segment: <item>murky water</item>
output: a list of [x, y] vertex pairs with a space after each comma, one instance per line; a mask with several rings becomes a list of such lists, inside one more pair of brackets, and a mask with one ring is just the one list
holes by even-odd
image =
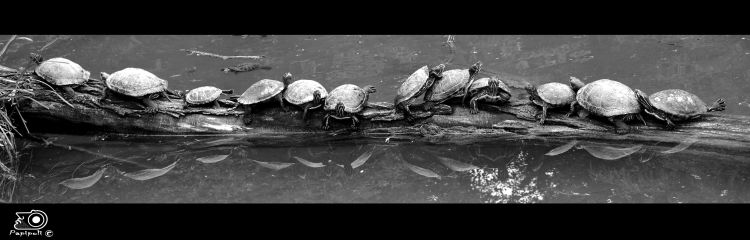
[[[661, 152], [670, 147], [663, 144], [647, 144], [634, 153], [616, 160], [602, 160], [577, 147], [556, 156], [543, 155], [564, 143], [559, 141], [499, 141], [460, 145], [439, 145], [403, 142], [386, 143], [381, 139], [315, 139], [303, 145], [282, 140], [244, 139], [240, 137], [143, 137], [116, 135], [87, 136], [49, 135], [57, 137], [56, 143], [74, 146], [70, 149], [21, 141], [23, 178], [18, 184], [14, 201], [23, 202], [471, 202], [750, 202], [748, 183], [750, 157], [728, 154], [707, 158], [690, 149], [670, 154]], [[144, 68], [167, 80], [171, 89], [187, 89], [207, 85], [242, 91], [252, 83], [263, 78], [279, 79], [284, 72], [292, 72], [296, 78], [316, 79], [329, 89], [345, 83], [377, 86], [379, 91], [371, 96], [372, 101], [392, 101], [400, 81], [421, 66], [445, 61], [449, 53], [444, 36], [67, 36], [27, 36], [35, 41], [15, 40], [0, 59], [0, 64], [11, 67], [25, 66], [30, 51], [38, 52], [47, 57], [63, 56], [79, 63], [93, 73], [116, 71], [126, 67]], [[588, 81], [604, 78], [614, 79], [649, 93], [670, 88], [679, 88], [693, 92], [707, 102], [719, 97], [727, 99], [727, 114], [750, 115], [750, 39], [744, 36], [455, 36], [456, 54], [451, 68], [465, 67], [481, 59], [487, 70], [523, 78], [533, 83], [564, 82], [572, 75]], [[179, 49], [194, 49], [225, 55], [266, 55], [262, 62], [273, 68], [236, 74], [224, 73], [219, 70], [245, 61], [189, 56]], [[60, 184], [63, 180], [90, 176], [106, 166], [102, 176], [89, 187], [76, 190]], [[136, 180], [132, 173], [145, 169], [161, 169], [177, 162], [170, 171], [152, 171], [149, 180]], [[477, 167], [466, 171], [453, 171], [440, 156]], [[273, 170], [255, 161], [295, 163], [280, 170]], [[363, 154], [372, 152], [372, 156], [356, 168], [350, 164]], [[323, 167], [308, 167], [294, 157], [313, 162]], [[618, 147], [629, 147], [635, 144], [621, 143]], [[9, 36], [0, 36], [3, 45]], [[277, 169], [289, 165], [277, 164]]]

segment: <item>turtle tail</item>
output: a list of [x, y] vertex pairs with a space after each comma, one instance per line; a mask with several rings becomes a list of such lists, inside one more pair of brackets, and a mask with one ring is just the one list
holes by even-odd
[[711, 107], [709, 107], [707, 111], [709, 112], [714, 111], [721, 111], [725, 110], [726, 107], [725, 100], [721, 98], [720, 98], [716, 100]]

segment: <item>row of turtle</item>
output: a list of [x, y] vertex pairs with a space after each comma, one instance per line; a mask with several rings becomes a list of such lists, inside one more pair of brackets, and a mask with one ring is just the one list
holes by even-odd
[[[617, 133], [630, 129], [625, 122], [637, 118], [644, 122], [641, 112], [645, 112], [667, 123], [667, 128], [674, 128], [676, 122], [695, 118], [707, 112], [724, 110], [726, 106], [723, 99], [717, 100], [709, 107], [695, 95], [681, 89], [669, 89], [650, 95], [614, 80], [602, 79], [586, 84], [572, 76], [569, 85], [555, 82], [535, 86], [530, 85], [525, 88], [532, 102], [542, 107], [540, 123], [544, 124], [548, 109], [570, 107], [567, 116], [576, 111], [580, 117], [592, 115], [606, 118], [615, 125]], [[428, 112], [437, 105], [459, 97], [464, 104], [469, 97], [470, 113], [478, 114], [478, 102], [501, 104], [508, 102], [512, 96], [510, 88], [495, 76], [476, 79], [477, 74], [481, 71], [482, 63], [478, 62], [467, 69], [445, 70], [446, 66], [441, 64], [431, 68], [423, 66], [410, 75], [401, 85], [394, 100], [395, 109], [403, 114], [407, 120], [412, 121], [416, 118], [410, 108], [417, 102], [419, 96], [423, 96], [423, 102], [420, 106]], [[353, 128], [358, 128], [359, 118], [368, 104], [369, 94], [377, 92], [374, 86], [361, 87], [351, 84], [344, 84], [333, 89], [330, 93], [316, 80], [300, 79], [292, 82], [292, 73], [285, 73], [280, 80], [263, 79], [254, 83], [240, 95], [229, 98], [240, 104], [248, 116], [254, 104], [276, 100], [286, 112], [285, 102], [302, 108], [302, 119], [307, 121], [308, 111], [322, 107], [327, 113], [324, 118], [323, 129], [329, 129], [329, 119], [351, 119]], [[170, 101], [166, 81], [145, 70], [138, 68], [127, 68], [110, 74], [102, 73], [102, 79], [109, 90], [121, 95], [139, 99], [150, 112], [159, 108], [152, 100], [163, 97]], [[77, 64], [65, 58], [55, 58], [41, 62], [41, 58], [35, 58], [39, 65], [34, 72], [47, 81], [64, 89], [66, 93], [75, 98], [80, 97], [70, 87], [82, 84], [89, 80], [90, 73]], [[212, 86], [204, 86], [189, 91], [184, 98], [188, 105], [208, 105], [219, 106], [217, 100], [222, 93], [232, 93]], [[251, 118], [245, 118], [247, 124]]]

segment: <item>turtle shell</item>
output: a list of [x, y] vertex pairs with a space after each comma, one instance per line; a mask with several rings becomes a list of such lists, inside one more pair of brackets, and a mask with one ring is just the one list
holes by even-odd
[[111, 74], [106, 80], [106, 84], [108, 88], [114, 91], [128, 96], [137, 97], [145, 96], [146, 95], [161, 92], [166, 90], [168, 85], [166, 80], [162, 79], [147, 71], [139, 68], [127, 68]]
[[576, 98], [577, 102], [585, 109], [592, 113], [600, 116], [609, 117], [634, 113], [639, 113], [641, 108], [638, 102], [634, 91], [629, 87], [617, 81], [606, 79], [601, 79], [590, 83], [579, 89]]
[[256, 82], [247, 89], [237, 100], [241, 104], [252, 104], [264, 101], [273, 97], [280, 93], [284, 90], [284, 83], [280, 81], [268, 79], [263, 79]]
[[35, 69], [35, 73], [50, 83], [61, 86], [70, 85], [77, 85], [82, 84], [88, 80], [90, 73], [82, 68], [80, 65], [65, 58], [53, 58], [43, 62]]
[[[489, 86], [489, 82], [490, 78], [481, 78], [476, 80], [471, 84], [469, 88], [469, 92], [475, 92]], [[502, 81], [498, 79], [499, 87], [499, 89], [505, 92], [510, 93], [511, 91], [509, 87]]]
[[413, 74], [412, 74], [405, 80], [397, 91], [397, 95], [395, 100], [396, 104], [413, 98], [417, 96], [415, 96], [426, 83], [429, 78], [429, 69], [427, 65], [426, 65], [415, 71]]
[[690, 118], [707, 112], [708, 108], [706, 104], [702, 100], [692, 93], [678, 89], [670, 89], [668, 90], [664, 90], [653, 94], [649, 96], [649, 101], [653, 107], [669, 114], [684, 118]]
[[440, 101], [452, 97], [456, 93], [463, 89], [469, 81], [470, 74], [468, 69], [455, 69], [443, 72], [443, 76], [441, 80], [436, 82], [432, 87], [432, 91], [428, 93], [430, 93], [426, 98], [427, 101]]
[[568, 105], [576, 100], [576, 92], [568, 85], [556, 82], [549, 83], [543, 84], [537, 87], [537, 93], [539, 97], [545, 102], [551, 105], [556, 106]]
[[363, 89], [358, 86], [351, 84], [344, 84], [332, 90], [329, 94], [325, 101], [324, 110], [329, 111], [335, 110], [336, 106], [339, 102], [343, 103], [346, 112], [351, 113], [358, 113], [363, 109], [365, 101], [367, 101], [367, 92]]
[[288, 85], [286, 90], [284, 93], [284, 99], [291, 103], [296, 105], [300, 105], [308, 103], [314, 100], [313, 94], [316, 90], [320, 91], [320, 98], [327, 98], [328, 93], [324, 87], [316, 81], [312, 80], [300, 79]]
[[218, 99], [222, 92], [222, 90], [218, 88], [211, 86], [202, 86], [204, 87], [199, 87], [189, 91], [185, 96], [185, 101], [190, 104], [199, 105], [208, 103]]

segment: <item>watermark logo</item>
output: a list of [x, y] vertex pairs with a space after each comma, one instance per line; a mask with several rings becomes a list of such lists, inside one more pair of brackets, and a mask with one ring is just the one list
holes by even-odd
[[9, 235], [22, 236], [43, 236], [52, 237], [53, 234], [51, 230], [46, 231], [42, 235], [42, 229], [47, 225], [48, 221], [48, 217], [46, 213], [40, 210], [32, 210], [28, 212], [16, 212], [17, 220], [16, 218], [15, 223], [13, 226], [14, 230], [10, 230]]

